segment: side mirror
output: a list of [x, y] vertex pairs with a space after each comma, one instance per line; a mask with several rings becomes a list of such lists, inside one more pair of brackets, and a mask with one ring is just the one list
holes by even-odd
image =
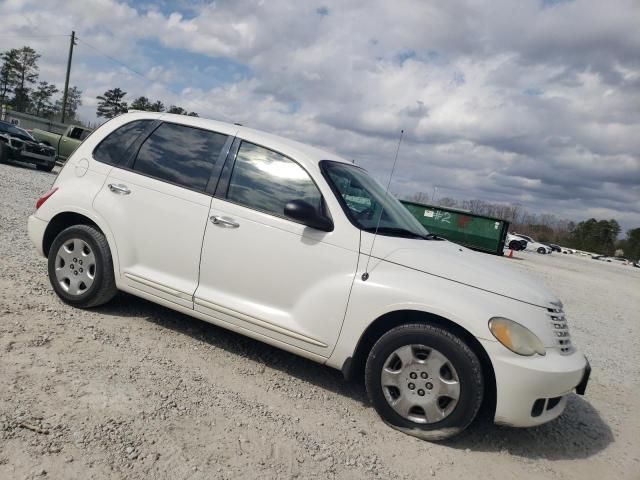
[[302, 200], [291, 200], [285, 206], [284, 211], [284, 215], [289, 218], [312, 228], [319, 230], [328, 232], [334, 230], [333, 222], [327, 217], [319, 212], [311, 205], [309, 203]]

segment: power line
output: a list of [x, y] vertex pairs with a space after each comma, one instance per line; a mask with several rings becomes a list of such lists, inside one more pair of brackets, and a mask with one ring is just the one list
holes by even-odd
[[90, 44], [77, 36], [77, 40], [92, 49], [114, 62], [120, 65], [135, 74], [150, 82], [154, 81], [150, 79], [143, 74], [121, 61], [107, 54], [96, 47]]
[[68, 37], [71, 35], [65, 34], [10, 34], [1, 34], [0, 38], [39, 38], [62, 37]]
[[163, 82], [151, 79], [146, 76], [140, 72], [118, 59], [111, 56], [80, 38], [76, 37], [77, 40], [92, 49], [109, 59], [115, 63], [121, 66], [150, 83], [157, 83], [162, 85], [175, 94], [180, 96], [180, 93], [176, 91], [170, 86]]

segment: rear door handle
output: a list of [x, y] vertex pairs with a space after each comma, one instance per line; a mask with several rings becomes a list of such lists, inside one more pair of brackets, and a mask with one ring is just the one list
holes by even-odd
[[226, 228], [238, 228], [240, 225], [236, 222], [229, 218], [218, 216], [212, 216], [211, 215], [210, 220], [214, 225], [220, 226]]
[[126, 185], [118, 184], [109, 184], [108, 186], [111, 191], [117, 194], [123, 195], [127, 195], [131, 193], [131, 191]]

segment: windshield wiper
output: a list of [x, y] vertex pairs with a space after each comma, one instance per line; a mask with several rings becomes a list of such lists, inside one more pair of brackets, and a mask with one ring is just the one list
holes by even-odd
[[428, 233], [424, 238], [428, 240], [444, 240], [444, 238], [442, 237], [440, 237], [432, 233]]
[[[414, 232], [410, 230], [399, 227], [382, 227], [377, 228], [377, 234], [396, 236], [407, 238], [432, 239], [436, 239], [431, 236], [433, 234], [424, 235]], [[364, 228], [365, 231], [372, 233], [376, 233], [376, 229], [375, 227]]]

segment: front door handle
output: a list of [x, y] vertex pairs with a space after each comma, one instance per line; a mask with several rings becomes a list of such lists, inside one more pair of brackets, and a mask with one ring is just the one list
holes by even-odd
[[109, 184], [108, 186], [111, 191], [117, 194], [123, 195], [127, 195], [131, 193], [131, 191], [126, 185], [118, 184]]
[[220, 226], [226, 228], [238, 228], [240, 225], [236, 222], [231, 219], [225, 217], [217, 216], [212, 216], [211, 215], [210, 220], [214, 225]]

